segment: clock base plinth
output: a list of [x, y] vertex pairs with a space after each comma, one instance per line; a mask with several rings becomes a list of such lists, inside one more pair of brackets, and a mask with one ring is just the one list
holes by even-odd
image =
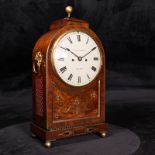
[[[102, 135], [106, 135], [107, 127], [108, 129], [108, 124], [104, 123], [95, 124], [80, 126], [73, 127], [70, 129], [62, 129], [54, 130], [50, 129], [52, 130], [47, 130], [40, 127], [33, 123], [31, 123], [31, 130], [33, 134], [34, 135], [38, 137], [45, 142], [44, 145], [44, 146], [48, 148], [51, 147], [53, 141], [55, 141], [55, 140], [69, 137], [81, 135], [95, 133], [100, 133]], [[101, 136], [104, 137], [106, 136]]]

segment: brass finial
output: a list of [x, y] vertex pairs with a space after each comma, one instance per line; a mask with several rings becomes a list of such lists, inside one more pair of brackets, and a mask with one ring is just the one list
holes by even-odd
[[73, 7], [72, 6], [68, 6], [65, 8], [67, 15], [68, 13], [68, 19], [70, 17], [72, 12], [73, 12]]

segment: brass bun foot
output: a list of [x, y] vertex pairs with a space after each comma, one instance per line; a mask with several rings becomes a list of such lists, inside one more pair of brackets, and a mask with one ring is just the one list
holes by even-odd
[[33, 139], [34, 137], [35, 139], [36, 135], [32, 133], [31, 135]]
[[50, 148], [52, 146], [52, 142], [50, 141], [45, 141], [44, 146], [48, 148]]
[[103, 138], [106, 137], [106, 132], [101, 132], [101, 135]]

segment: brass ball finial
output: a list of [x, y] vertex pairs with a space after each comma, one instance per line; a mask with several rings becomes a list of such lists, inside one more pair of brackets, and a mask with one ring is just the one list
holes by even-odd
[[68, 17], [70, 17], [72, 12], [73, 12], [73, 7], [72, 6], [68, 6], [65, 8], [67, 15], [68, 13]]

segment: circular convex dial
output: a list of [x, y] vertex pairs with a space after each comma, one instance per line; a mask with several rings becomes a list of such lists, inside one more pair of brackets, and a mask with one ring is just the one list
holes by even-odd
[[78, 31], [74, 30], [67, 33], [66, 33], [59, 38], [56, 43], [53, 50], [51, 57], [51, 61], [54, 62], [54, 67], [57, 73], [62, 80], [66, 83], [72, 86], [83, 86], [88, 84], [95, 79], [95, 78], [98, 74], [100, 70], [101, 64], [101, 56], [99, 48], [94, 39], [87, 34], [81, 31]]

